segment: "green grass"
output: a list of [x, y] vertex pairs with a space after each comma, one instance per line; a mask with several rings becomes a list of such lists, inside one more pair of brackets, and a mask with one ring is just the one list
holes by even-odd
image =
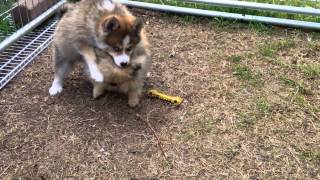
[[308, 43], [307, 49], [309, 50], [307, 51], [320, 51], [320, 44], [319, 43], [311, 42], [312, 43]]
[[303, 161], [305, 161], [315, 163], [320, 164], [320, 151], [316, 152], [316, 151], [305, 150], [307, 151], [304, 151], [299, 154], [299, 158]]
[[320, 107], [318, 107], [312, 104], [306, 97], [308, 97], [305, 95], [313, 95], [313, 93], [311, 89], [307, 88], [302, 80], [298, 82], [286, 76], [279, 76], [278, 79], [283, 85], [288, 87], [295, 88], [295, 89], [290, 99], [294, 101], [297, 105], [313, 114], [316, 113], [320, 112]]
[[16, 30], [14, 29], [16, 28], [11, 27], [9, 23], [9, 21], [5, 20], [0, 20], [0, 31], [2, 35], [0, 37], [0, 41], [2, 41], [2, 40]]
[[283, 85], [293, 87], [294, 85], [295, 87], [297, 83], [293, 80], [286, 76], [280, 76], [279, 79], [282, 83]]
[[190, 124], [190, 125], [186, 131], [183, 132], [184, 136], [183, 138], [187, 140], [193, 137], [200, 136], [204, 135], [211, 132], [213, 129], [214, 125], [216, 122], [216, 120], [211, 118], [212, 117], [207, 116], [203, 116], [195, 121], [194, 123]]
[[303, 95], [311, 95], [313, 94], [312, 90], [309, 89], [305, 87], [304, 82], [303, 84], [303, 80], [302, 82], [297, 82], [293, 80], [286, 76], [281, 76], [278, 78], [280, 82], [284, 85], [288, 87], [293, 87], [297, 88], [297, 93]]
[[289, 39], [285, 39], [283, 40], [282, 40], [274, 42], [267, 41], [262, 44], [260, 48], [260, 53], [262, 56], [269, 57], [275, 57], [279, 51], [284, 50], [291, 49], [289, 48], [294, 48], [296, 46], [296, 42], [293, 40]]
[[[284, 63], [282, 60], [277, 57], [278, 53], [282, 51], [288, 50], [297, 46], [297, 42], [291, 39], [285, 39], [277, 41], [274, 42], [266, 41], [259, 45], [259, 54], [264, 57], [267, 57], [269, 61], [270, 61], [274, 64], [284, 68], [290, 68], [298, 70], [304, 74], [306, 78], [313, 79], [320, 77], [320, 63], [300, 64], [295, 65], [295, 64], [292, 65]], [[306, 49], [308, 54], [313, 53], [311, 54], [316, 54], [320, 49], [320, 45], [316, 43], [309, 43], [307, 48]], [[286, 81], [286, 78], [281, 80]], [[233, 58], [235, 57], [231, 57], [229, 58]]]
[[307, 78], [313, 79], [319, 77], [320, 77], [320, 64], [304, 64], [302, 65], [298, 65], [298, 67], [304, 74]]
[[290, 66], [290, 65], [285, 63], [284, 61], [279, 58], [273, 58], [268, 60], [270, 61], [270, 62], [275, 65], [279, 66], [283, 68], [289, 68]]
[[[211, 24], [220, 28], [222, 28], [227, 31], [231, 29], [248, 28], [253, 30], [259, 33], [264, 34], [268, 34], [270, 35], [276, 32], [274, 28], [272, 26], [268, 25], [258, 22], [251, 22], [247, 23], [239, 21], [235, 19], [229, 19], [218, 17], [214, 17]], [[198, 18], [200, 18], [199, 16]]]
[[[300, 71], [305, 77], [306, 78], [311, 79], [315, 79], [320, 77], [320, 65], [319, 63], [305, 64], [290, 65], [285, 63], [282, 61], [278, 59], [274, 59], [276, 60], [272, 60], [272, 61], [274, 64], [284, 68], [291, 68]], [[281, 79], [282, 81], [286, 81], [286, 79]], [[291, 82], [286, 82], [289, 83]]]
[[240, 145], [236, 145], [238, 146], [231, 147], [227, 149], [224, 153], [224, 154], [227, 158], [231, 160], [232, 159], [236, 156], [240, 154]]
[[10, 8], [14, 2], [14, 0], [1, 0], [0, 7], [0, 14], [1, 14], [9, 9], [10, 9]]
[[255, 116], [250, 115], [246, 113], [239, 113], [236, 119], [237, 119], [236, 126], [236, 127], [241, 129], [248, 128], [252, 126], [256, 123], [257, 120]]
[[262, 83], [260, 78], [261, 76], [261, 74], [253, 72], [248, 66], [240, 64], [236, 64], [234, 67], [234, 75], [238, 77], [240, 79], [248, 82], [253, 85], [256, 85]]
[[244, 58], [244, 57], [237, 55], [232, 55], [228, 57], [227, 60], [232, 62], [235, 63], [240, 63], [240, 60], [241, 62]]
[[255, 100], [255, 105], [256, 111], [260, 114], [266, 114], [271, 111], [271, 106], [269, 102], [268, 103], [267, 99], [263, 98], [257, 98], [259, 99]]
[[193, 129], [197, 135], [202, 135], [208, 133], [210, 133], [212, 130], [215, 122], [216, 121], [211, 118], [207, 117], [204, 118], [197, 121], [193, 124]]
[[245, 0], [248, 1], [254, 2], [267, 3], [272, 4], [287, 5], [291, 6], [308, 7], [318, 7], [318, 8], [320, 7], [319, 3], [313, 2], [309, 0]]
[[274, 27], [273, 29], [272, 26], [257, 22], [249, 22], [248, 27], [251, 29], [256, 31], [257, 33], [270, 35], [275, 34], [277, 32]]
[[220, 28], [229, 27], [236, 24], [237, 20], [225, 19], [226, 18], [215, 17], [214, 19], [213, 17], [212, 25], [215, 25], [219, 27]]
[[312, 113], [316, 113], [320, 112], [320, 107], [318, 107], [314, 105], [311, 104], [304, 96], [300, 95], [296, 95], [294, 98], [294, 101], [301, 107], [306, 109], [310, 112]]
[[194, 122], [191, 123], [185, 126], [180, 135], [181, 140], [186, 141], [188, 141], [193, 138], [200, 136], [204, 136], [211, 133], [214, 129], [214, 127], [219, 120], [217, 119], [215, 119], [210, 116], [204, 114], [200, 117], [195, 119]]
[[277, 51], [277, 50], [273, 43], [270, 43], [266, 42], [261, 49], [260, 52], [262, 56], [271, 57], [275, 56], [275, 55]]
[[169, 170], [173, 168], [174, 166], [173, 161], [169, 159], [163, 159], [161, 162], [161, 167], [164, 169]]
[[190, 23], [195, 23], [197, 21], [197, 17], [188, 15], [181, 15], [183, 16], [179, 16], [179, 17], [183, 22]]
[[[2, 40], [13, 32], [15, 31], [15, 29], [11, 27], [8, 20], [3, 20], [3, 17], [0, 17], [0, 33], [1, 31], [0, 41], [2, 41]], [[4, 13], [6, 11], [11, 7], [14, 2], [14, 0], [6, 0], [0, 3], [0, 14]]]

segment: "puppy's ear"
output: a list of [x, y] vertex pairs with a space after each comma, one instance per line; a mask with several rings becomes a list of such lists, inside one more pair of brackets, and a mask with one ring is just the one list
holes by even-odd
[[108, 34], [115, 31], [120, 28], [120, 23], [118, 19], [114, 16], [111, 17], [106, 19], [102, 24], [103, 31]]
[[[109, 11], [109, 12], [114, 10], [115, 6], [115, 5], [112, 0], [100, 0], [100, 2], [98, 2], [98, 6], [97, 6], [100, 11]], [[86, 0], [81, 0], [84, 1]]]
[[142, 29], [144, 24], [141, 18], [136, 18], [133, 23], [133, 31], [136, 33], [134, 34], [140, 35]]

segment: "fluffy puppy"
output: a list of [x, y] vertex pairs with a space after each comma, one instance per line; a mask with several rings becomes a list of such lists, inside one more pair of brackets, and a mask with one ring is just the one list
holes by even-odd
[[96, 55], [94, 49], [99, 49], [111, 55], [113, 62], [119, 67], [124, 68], [129, 65], [132, 57], [139, 56], [137, 52], [135, 56], [133, 52], [142, 40], [142, 21], [131, 14], [126, 7], [118, 3], [113, 2], [110, 0], [84, 0], [67, 7], [67, 11], [59, 22], [55, 31], [55, 36], [53, 42], [53, 58], [55, 74], [54, 75], [54, 79], [49, 90], [50, 95], [55, 95], [61, 92], [63, 88], [63, 79], [72, 68], [75, 63], [79, 61], [84, 61], [89, 72], [90, 78], [97, 82], [103, 82], [103, 75], [98, 68]]

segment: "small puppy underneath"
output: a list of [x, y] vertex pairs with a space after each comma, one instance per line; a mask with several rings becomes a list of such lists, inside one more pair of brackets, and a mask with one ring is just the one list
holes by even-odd
[[140, 43], [140, 46], [137, 46], [135, 51], [132, 52], [130, 64], [125, 67], [121, 67], [117, 66], [112, 57], [107, 53], [96, 48], [96, 54], [98, 62], [98, 68], [102, 73], [104, 77], [104, 82], [97, 82], [92, 79], [93, 87], [93, 97], [97, 98], [103, 94], [105, 90], [120, 92], [128, 95], [128, 103], [130, 107], [134, 107], [138, 105], [143, 91], [144, 80], [149, 69], [151, 64], [149, 52], [146, 46], [146, 42]]

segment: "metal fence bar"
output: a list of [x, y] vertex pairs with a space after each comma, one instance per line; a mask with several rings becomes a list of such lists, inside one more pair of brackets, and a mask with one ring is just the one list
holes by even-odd
[[0, 53], [0, 90], [17, 74], [27, 65], [38, 55], [45, 49], [49, 46], [54, 36], [53, 32], [55, 28], [58, 21], [57, 18], [49, 21], [48, 25], [36, 28], [36, 29], [29, 33], [28, 33], [16, 42], [10, 46], [4, 51]]
[[241, 14], [215, 11], [206, 10], [181, 7], [166, 5], [142, 2], [126, 0], [120, 0], [118, 1], [128, 6], [139, 8], [143, 8], [153, 10], [183, 14], [187, 14], [200, 16], [215, 17], [220, 17], [230, 19], [234, 19], [238, 20], [258, 22], [276, 25], [300, 28], [312, 29], [316, 30], [320, 30], [320, 23], [311, 22], [294, 20], [285, 19], [269, 17], [258, 16]]
[[[26, 52], [26, 51], [28, 47], [29, 46], [25, 46], [25, 47], [18, 51], [19, 52], [21, 52], [14, 55], [7, 60], [1, 68], [0, 66], [0, 71], [13, 61], [20, 56], [21, 56], [21, 53], [25, 53], [28, 54], [28, 52]], [[30, 44], [34, 44], [36, 42], [40, 40], [49, 41], [49, 40], [50, 39], [46, 38], [41, 39], [41, 36], [43, 36], [43, 34], [47, 33], [47, 29], [46, 31], [44, 31], [30, 42]], [[55, 26], [55, 23], [53, 23], [50, 27], [50, 29], [52, 25], [52, 27]], [[30, 56], [33, 54], [29, 55]]]
[[192, 2], [209, 4], [219, 6], [233, 7], [244, 8], [254, 9], [271, 11], [275, 11], [288, 13], [299, 14], [311, 15], [316, 16], [320, 16], [320, 11], [319, 9], [311, 8], [299, 7], [283, 5], [270, 4], [264, 3], [248, 2], [244, 1], [224, 0], [185, 0], [191, 2]]
[[21, 28], [13, 34], [0, 43], [0, 52], [2, 51], [11, 44], [13, 43], [21, 37], [29, 32], [38, 26], [52, 15], [65, 3], [68, 1], [66, 0], [61, 0], [61, 1], [54, 5], [46, 11], [36, 18], [30, 22], [26, 25]]

